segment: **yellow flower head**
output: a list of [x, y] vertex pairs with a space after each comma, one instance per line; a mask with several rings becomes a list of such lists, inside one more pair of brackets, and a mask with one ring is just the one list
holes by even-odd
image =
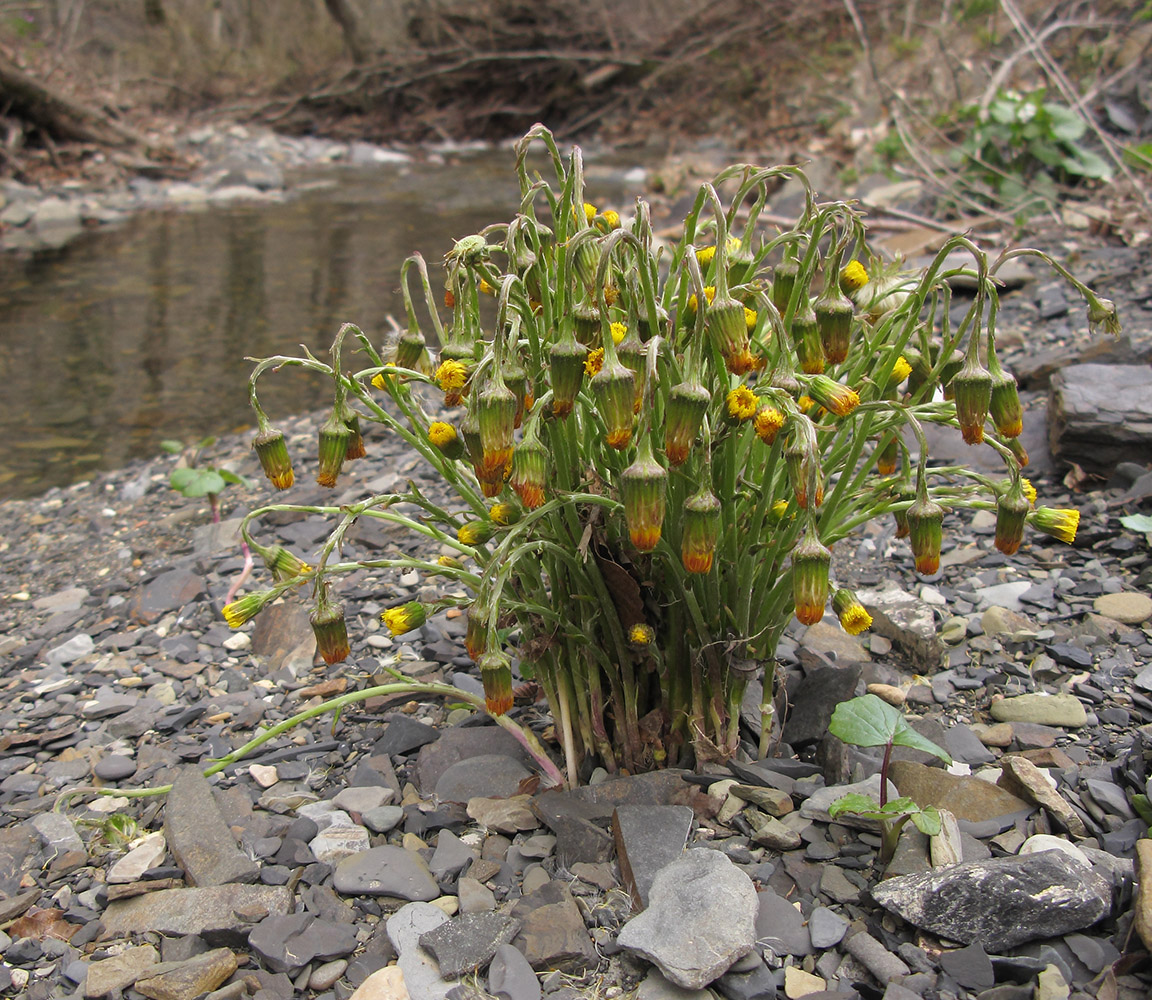
[[495, 296], [496, 292], [494, 288], [486, 280], [481, 279], [478, 284], [478, 290], [483, 294], [491, 296]]
[[870, 627], [872, 623], [872, 617], [852, 592], [844, 587], [834, 592], [832, 604], [844, 631], [851, 635], [857, 635]]
[[699, 263], [702, 267], [706, 267], [714, 258], [717, 247], [713, 245], [700, 248], [696, 250], [696, 257]]
[[380, 390], [384, 390], [386, 386], [384, 377], [382, 373], [376, 373], [371, 380], [371, 385]]
[[264, 606], [272, 596], [270, 592], [258, 592], [243, 596], [224, 606], [222, 610], [222, 615], [230, 628], [237, 629], [253, 618]]
[[809, 384], [809, 392], [816, 401], [839, 417], [844, 417], [853, 411], [860, 403], [859, 395], [851, 388], [823, 375], [814, 375]]
[[519, 509], [515, 504], [507, 503], [497, 503], [490, 508], [489, 515], [494, 523], [505, 527], [515, 523], [520, 519], [521, 513]]
[[905, 381], [912, 372], [912, 366], [902, 354], [893, 364], [892, 373], [891, 384], [897, 385]]
[[620, 344], [627, 334], [627, 326], [619, 322], [613, 322], [610, 326], [610, 331], [615, 344]]
[[763, 406], [757, 412], [754, 419], [754, 427], [757, 434], [766, 444], [772, 444], [785, 421], [784, 413], [771, 406]]
[[586, 220], [590, 225], [597, 213], [597, 210], [595, 205], [586, 201], [583, 205]]
[[655, 639], [655, 633], [653, 628], [646, 624], [634, 624], [629, 630], [629, 644], [635, 647], [645, 647], [652, 644]]
[[399, 636], [418, 628], [426, 622], [426, 609], [421, 603], [413, 601], [385, 611], [380, 615], [385, 626], [389, 629], [393, 636]]
[[434, 378], [441, 389], [446, 392], [458, 392], [463, 389], [467, 381], [469, 373], [468, 367], [460, 361], [452, 360], [445, 360], [440, 364], [435, 373]]
[[749, 307], [745, 307], [744, 312], [746, 327], [750, 333], [755, 327], [757, 322], [758, 316], [757, 312]]
[[775, 523], [779, 523], [784, 517], [788, 510], [789, 504], [788, 500], [782, 499], [777, 501], [772, 505], [771, 512], [772, 519]]
[[448, 423], [439, 421], [434, 421], [429, 424], [428, 435], [429, 441], [438, 448], [442, 450], [449, 446], [458, 439], [458, 434], [454, 426]]
[[596, 348], [588, 353], [584, 366], [585, 373], [590, 377], [595, 376], [601, 369], [603, 365], [604, 352], [602, 348]]
[[1021, 483], [1024, 494], [1029, 503], [1034, 506], [1038, 496], [1037, 491], [1031, 481], [1025, 477], [1021, 477]]
[[620, 215], [614, 210], [608, 209], [601, 213], [601, 217], [610, 229], [615, 229], [620, 227]]
[[[710, 305], [714, 301], [716, 290], [714, 286], [706, 286], [704, 289], [705, 296]], [[689, 311], [695, 313], [698, 307], [697, 295], [693, 294], [688, 298], [687, 307]]]
[[1068, 544], [1072, 544], [1075, 539], [1081, 513], [1075, 509], [1061, 509], [1041, 507], [1031, 513], [1028, 518], [1033, 527], [1040, 531]]
[[853, 259], [840, 271], [840, 278], [841, 286], [846, 292], [851, 293], [863, 287], [870, 279], [865, 267], [859, 260]]
[[447, 568], [460, 570], [464, 569], [464, 565], [462, 561], [454, 557], [446, 555], [441, 555], [437, 560], [437, 565]]
[[727, 412], [732, 419], [738, 421], [744, 421], [752, 419], [757, 413], [758, 402], [754, 393], [746, 386], [740, 386], [727, 393]]

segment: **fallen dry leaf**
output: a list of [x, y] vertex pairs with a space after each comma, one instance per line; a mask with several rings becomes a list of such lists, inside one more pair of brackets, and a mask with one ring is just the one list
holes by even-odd
[[9, 929], [10, 936], [14, 938], [30, 937], [36, 940], [42, 940], [49, 937], [66, 941], [79, 929], [79, 925], [70, 923], [64, 919], [63, 911], [57, 908], [45, 908], [33, 907], [12, 923]]

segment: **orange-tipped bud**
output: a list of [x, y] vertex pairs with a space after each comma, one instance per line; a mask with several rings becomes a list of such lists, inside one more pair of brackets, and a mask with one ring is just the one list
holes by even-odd
[[473, 606], [467, 610], [467, 619], [464, 643], [467, 654], [474, 662], [478, 662], [485, 651], [487, 646], [487, 635], [486, 626], [481, 612]]
[[319, 430], [318, 454], [319, 466], [317, 481], [319, 485], [329, 488], [335, 487], [347, 453], [348, 442], [351, 436], [351, 432], [346, 424], [334, 410]]
[[789, 259], [781, 262], [774, 269], [770, 295], [770, 300], [782, 316], [785, 314], [799, 274], [799, 263], [795, 260]]
[[634, 375], [629, 369], [618, 362], [604, 365], [591, 380], [591, 386], [599, 414], [605, 425], [607, 445], [616, 450], [624, 450], [631, 440], [634, 414]]
[[350, 409], [344, 408], [342, 417], [349, 432], [344, 459], [348, 461], [365, 457], [367, 453], [360, 426], [359, 415]]
[[854, 390], [822, 374], [812, 377], [808, 387], [808, 393], [818, 403], [839, 417], [847, 416], [860, 404], [860, 397]]
[[803, 302], [793, 317], [791, 331], [793, 343], [802, 371], [808, 374], [820, 374], [824, 372], [826, 363], [820, 332], [815, 313], [811, 306]]
[[933, 575], [939, 570], [942, 541], [942, 523], [945, 512], [944, 508], [926, 495], [919, 497], [906, 511], [910, 542], [915, 562], [916, 572], [922, 575]]
[[878, 473], [883, 476], [894, 475], [899, 459], [899, 443], [898, 438], [894, 437], [882, 448], [877, 450], [875, 454]]
[[620, 476], [620, 488], [626, 521], [632, 543], [640, 552], [651, 552], [660, 541], [665, 511], [668, 472], [654, 459], [648, 437], [644, 436], [640, 444], [636, 459]]
[[965, 443], [970, 445], [982, 443], [984, 435], [984, 426], [988, 415], [992, 389], [992, 377], [974, 356], [969, 356], [961, 370], [952, 378], [950, 385], [954, 396], [957, 418]]
[[478, 478], [482, 480], [502, 479], [505, 468], [511, 460], [514, 447], [514, 427], [517, 404], [516, 396], [507, 386], [498, 374], [476, 397], [475, 404], [482, 451], [481, 460], [477, 469]]
[[811, 525], [805, 535], [792, 551], [793, 593], [796, 617], [804, 625], [814, 625], [822, 619], [828, 597], [831, 551], [821, 543]]
[[511, 710], [513, 703], [511, 661], [503, 652], [493, 650], [483, 654], [479, 661], [487, 711], [494, 716], [504, 715]]
[[814, 307], [814, 311], [824, 354], [830, 364], [840, 364], [846, 359], [849, 349], [854, 308], [852, 303], [842, 291], [836, 280], [828, 280]]
[[536, 438], [529, 435], [513, 453], [510, 484], [523, 504], [530, 510], [536, 509], [545, 502], [545, 490], [547, 478], [549, 455], [547, 448]]
[[1031, 505], [1023, 489], [1024, 480], [1017, 476], [1006, 491], [997, 498], [997, 512], [994, 543], [996, 548], [1006, 555], [1014, 555], [1022, 543], [1027, 516], [1031, 509]]
[[690, 573], [707, 574], [712, 568], [715, 550], [721, 527], [721, 503], [706, 486], [686, 501], [683, 509], [682, 524], [681, 554], [683, 567]]
[[1016, 380], [1012, 374], [1003, 370], [998, 366], [991, 372], [992, 382], [989, 409], [993, 422], [1001, 436], [1007, 439], [1016, 438], [1022, 433], [1023, 412]]
[[398, 339], [396, 353], [396, 366], [414, 370], [418, 368], [425, 353], [426, 349], [425, 341], [419, 330], [408, 330]]
[[265, 475], [277, 490], [289, 489], [294, 483], [294, 475], [283, 432], [277, 429], [269, 428], [258, 433], [252, 443]]
[[678, 384], [670, 389], [665, 420], [665, 454], [671, 466], [678, 467], [686, 461], [698, 434], [710, 401], [710, 394], [699, 382], [689, 381]]
[[350, 653], [346, 624], [343, 610], [340, 605], [324, 604], [311, 613], [310, 621], [315, 637], [318, 650], [327, 664], [332, 665], [346, 659]]
[[550, 369], [553, 400], [553, 414], [561, 418], [566, 417], [571, 413], [583, 379], [587, 349], [569, 335], [557, 341], [550, 349]]

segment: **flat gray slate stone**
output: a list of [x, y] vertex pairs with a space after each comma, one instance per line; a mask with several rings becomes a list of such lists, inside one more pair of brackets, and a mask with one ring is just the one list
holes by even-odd
[[508, 944], [520, 929], [520, 921], [504, 913], [488, 912], [459, 915], [420, 936], [420, 946], [433, 954], [437, 961], [441, 976], [449, 979], [456, 978], [483, 968], [490, 962], [500, 946]]
[[1098, 875], [1061, 851], [1047, 851], [1037, 854], [966, 863], [939, 870], [903, 876], [883, 881], [871, 890], [876, 901], [915, 926], [963, 944], [977, 943], [998, 953], [1027, 941], [1057, 936], [1091, 926], [1109, 911], [1112, 890]]
[[260, 867], [239, 849], [217, 805], [210, 786], [197, 766], [185, 767], [175, 780], [166, 800], [164, 828], [167, 844], [193, 886], [203, 887], [235, 882], [255, 882], [259, 876]]
[[270, 914], [286, 914], [294, 902], [292, 892], [285, 887], [254, 886], [233, 883], [225, 885], [197, 888], [172, 888], [110, 903], [100, 918], [104, 926], [103, 940], [150, 932], [173, 936], [202, 935], [211, 942], [243, 944], [254, 924]]
[[623, 884], [633, 896], [635, 909], [639, 910], [646, 907], [653, 882], [660, 871], [683, 853], [694, 817], [692, 809], [686, 806], [634, 805], [621, 805], [613, 811], [612, 825]]
[[422, 859], [414, 853], [397, 846], [385, 845], [350, 856], [337, 863], [334, 873], [333, 886], [337, 892], [347, 895], [389, 896], [410, 901], [428, 902], [441, 896], [439, 888]]
[[756, 945], [757, 892], [750, 878], [724, 855], [715, 850], [701, 848], [688, 850], [678, 859], [662, 869], [652, 885], [648, 908], [621, 928], [616, 944], [652, 961], [671, 982], [686, 989], [700, 989], [717, 979], [738, 959], [749, 953]]
[[533, 773], [519, 760], [503, 754], [481, 754], [474, 757], [451, 764], [436, 781], [435, 796], [441, 802], [467, 803], [471, 798], [506, 798], [518, 794], [521, 782]]

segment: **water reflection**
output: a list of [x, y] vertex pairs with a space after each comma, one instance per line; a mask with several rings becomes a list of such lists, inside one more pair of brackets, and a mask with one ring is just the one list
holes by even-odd
[[[27, 496], [81, 479], [93, 470], [119, 467], [132, 458], [157, 454], [162, 438], [191, 440], [252, 425], [245, 387], [250, 366], [243, 357], [296, 352], [301, 342], [317, 353], [325, 351], [341, 322], [354, 321], [376, 341], [384, 335], [388, 314], [403, 317], [398, 287], [400, 263], [414, 249], [435, 263], [458, 237], [512, 213], [518, 194], [507, 151], [446, 165], [421, 164], [404, 171], [329, 172], [307, 193], [284, 205], [243, 206], [206, 212], [138, 216], [115, 230], [90, 233], [60, 249], [22, 258], [0, 257], [0, 369], [6, 390], [0, 394], [0, 496]], [[286, 370], [262, 384], [261, 401], [271, 415], [322, 406], [331, 388], [299, 371]], [[618, 204], [625, 194], [618, 176], [608, 173], [596, 192]]]

